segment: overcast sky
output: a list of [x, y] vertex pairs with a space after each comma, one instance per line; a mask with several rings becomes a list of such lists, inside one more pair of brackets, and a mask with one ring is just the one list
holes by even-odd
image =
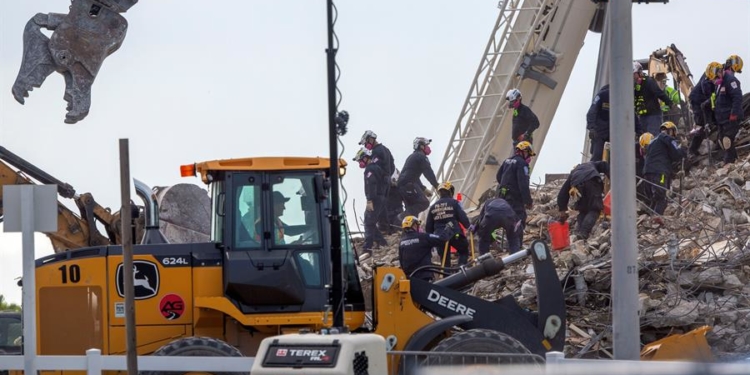
[[[178, 165], [201, 161], [236, 157], [293, 155], [328, 156], [325, 54], [326, 42], [325, 0], [228, 1], [221, 2], [173, 0], [141, 1], [125, 14], [130, 26], [122, 48], [105, 61], [94, 84], [91, 111], [86, 119], [74, 125], [64, 124], [63, 77], [54, 73], [41, 88], [33, 91], [23, 107], [9, 93], [20, 66], [24, 25], [36, 12], [66, 12], [69, 1], [1, 0], [0, 5], [0, 94], [0, 144], [83, 192], [91, 192], [100, 204], [119, 209], [118, 138], [130, 138], [131, 175], [153, 186], [188, 182], [200, 184], [199, 179], [180, 179]], [[378, 1], [337, 1], [340, 15], [336, 29], [341, 43], [337, 60], [343, 72], [338, 85], [344, 96], [340, 108], [351, 113], [350, 133], [343, 137], [345, 158], [351, 160], [362, 132], [371, 128], [392, 151], [399, 169], [410, 152], [414, 136], [433, 138], [432, 165], [438, 168], [498, 13], [497, 0], [382, 0]], [[697, 77], [709, 61], [722, 61], [733, 52], [750, 60], [750, 0], [672, 0], [669, 4], [634, 5], [634, 57], [641, 58], [671, 43], [678, 45]], [[600, 36], [589, 32], [531, 178], [540, 183], [545, 173], [565, 173], [579, 161], [584, 137], [585, 115], [590, 103]], [[21, 294], [13, 279], [21, 275], [20, 234], [0, 233], [0, 294], [20, 304]], [[360, 216], [364, 206], [361, 171], [353, 164], [343, 184], [348, 192], [347, 210], [351, 218], [354, 199]], [[48, 239], [38, 235], [36, 257], [52, 253]], [[747, 73], [737, 76], [748, 90]]]

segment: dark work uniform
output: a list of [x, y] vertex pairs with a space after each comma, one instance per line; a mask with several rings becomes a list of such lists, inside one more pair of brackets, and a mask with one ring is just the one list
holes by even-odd
[[480, 254], [485, 254], [489, 252], [489, 248], [492, 241], [492, 232], [499, 228], [503, 228], [505, 232], [509, 247], [509, 251], [511, 254], [519, 251], [521, 246], [520, 239], [516, 232], [517, 228], [521, 228], [521, 223], [510, 205], [503, 198], [496, 198], [485, 202], [481, 210], [479, 216], [479, 221], [476, 227], [476, 232], [478, 239], [478, 246]]
[[[743, 119], [742, 96], [742, 92], [739, 81], [731, 74], [725, 73], [722, 80], [721, 84], [716, 87], [716, 102], [714, 110], [715, 117], [719, 133], [719, 142], [724, 150], [723, 162], [728, 163], [733, 163], [737, 158], [737, 154], [735, 146], [735, 138], [740, 128], [740, 123]], [[728, 138], [729, 147], [723, 144], [725, 138]], [[737, 116], [734, 121], [730, 120], [731, 115]]]
[[644, 203], [646, 206], [650, 207], [650, 201], [648, 189], [648, 182], [644, 181], [644, 177], [643, 170], [645, 162], [645, 150], [641, 148], [640, 144], [637, 142], [635, 143], [636, 169], [636, 176], [639, 178], [636, 178], [636, 189], [637, 199]]
[[[694, 119], [695, 125], [702, 127], [708, 124], [716, 124], [711, 100], [712, 95], [715, 91], [715, 84], [706, 77], [705, 72], [689, 94], [689, 100]], [[697, 155], [702, 142], [715, 130], [715, 127], [707, 129], [698, 129], [690, 133], [692, 136], [690, 143], [689, 150], [690, 154]]]
[[433, 279], [433, 275], [431, 271], [423, 270], [419, 271], [413, 275], [410, 274], [418, 268], [424, 266], [431, 265], [431, 254], [432, 248], [442, 246], [448, 237], [419, 232], [412, 230], [406, 230], [401, 238], [399, 246], [399, 262], [407, 277], [413, 277], [429, 281]]
[[397, 185], [392, 184], [388, 191], [386, 207], [387, 219], [388, 224], [389, 222], [389, 228], [400, 228], [401, 222], [399, 219], [399, 215], [404, 211], [403, 201]]
[[513, 146], [514, 146], [521, 141], [527, 141], [533, 143], [532, 134], [540, 125], [538, 118], [529, 107], [521, 103], [518, 108], [513, 110], [512, 129], [512, 136]]
[[[391, 191], [390, 177], [392, 176], [395, 171], [395, 165], [391, 151], [385, 146], [379, 143], [371, 149], [373, 162], [379, 166], [384, 172], [387, 177], [388, 183], [386, 186], [386, 190], [385, 194], [387, 201], [390, 201]], [[386, 205], [381, 214], [378, 220], [378, 225], [382, 231], [389, 233], [396, 229], [391, 226], [393, 223], [389, 221], [389, 205], [386, 201]], [[397, 194], [400, 198], [400, 194]]]
[[523, 232], [527, 215], [525, 206], [532, 204], [532, 200], [529, 187], [529, 167], [527, 163], [521, 155], [516, 155], [505, 160], [498, 171], [496, 178], [498, 182], [499, 196], [507, 201], [521, 222], [520, 228], [515, 232], [519, 239], [519, 243], [523, 243]]
[[644, 77], [641, 83], [635, 85], [634, 95], [635, 97], [635, 106], [636, 112], [643, 127], [654, 136], [659, 135], [659, 129], [663, 121], [661, 105], [658, 100], [660, 100], [670, 107], [672, 102], [663, 90], [659, 88], [657, 83], [652, 77]]
[[575, 204], [574, 209], [579, 212], [577, 220], [576, 230], [578, 235], [584, 238], [588, 238], [603, 208], [603, 196], [604, 186], [600, 174], [602, 173], [609, 176], [609, 166], [607, 162], [600, 161], [579, 164], [573, 169], [558, 193], [557, 202], [559, 211], [567, 211], [570, 196], [569, 192], [571, 188], [575, 187], [581, 195]]
[[[469, 248], [469, 244], [465, 235], [458, 225], [460, 224], [467, 228], [471, 225], [465, 212], [458, 201], [451, 197], [442, 197], [436, 201], [428, 211], [425, 228], [428, 233], [437, 233], [448, 232], [450, 235], [449, 246], [456, 248], [458, 255], [458, 261], [459, 265], [464, 265], [468, 262]], [[444, 245], [439, 251], [442, 260], [445, 255], [446, 259], [446, 266], [451, 267], [450, 255], [442, 254], [446, 250]], [[448, 231], [447, 227], [448, 223], [453, 223], [453, 229]]]
[[429, 207], [429, 201], [424, 194], [425, 187], [419, 179], [423, 175], [434, 188], [437, 188], [438, 183], [428, 158], [421, 150], [415, 150], [406, 160], [398, 181], [398, 187], [405, 206], [405, 210], [406, 214], [416, 216]]
[[586, 117], [587, 123], [587, 128], [591, 142], [590, 150], [591, 154], [591, 161], [598, 161], [602, 160], [604, 144], [609, 141], [610, 129], [609, 116], [610, 118], [609, 110], [610, 106], [609, 99], [609, 85], [605, 85], [600, 90], [595, 97], [590, 107]]
[[374, 210], [372, 211], [365, 211], [364, 221], [365, 233], [365, 242], [363, 247], [366, 252], [371, 252], [374, 242], [380, 245], [387, 246], [387, 242], [377, 227], [377, 221], [385, 207], [386, 199], [385, 194], [387, 186], [389, 182], [385, 173], [377, 164], [371, 162], [365, 167], [364, 174], [365, 196], [368, 201], [372, 201]]
[[661, 132], [650, 144], [647, 149], [644, 167], [644, 176], [649, 183], [648, 188], [650, 200], [650, 208], [659, 215], [663, 214], [667, 206], [666, 195], [666, 191], [671, 187], [671, 177], [674, 171], [674, 166], [685, 156], [683, 151], [678, 144], [676, 140], [669, 135]]

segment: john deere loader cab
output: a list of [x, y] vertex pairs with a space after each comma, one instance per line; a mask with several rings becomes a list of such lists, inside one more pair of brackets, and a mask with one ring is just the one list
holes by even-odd
[[[212, 202], [212, 240], [223, 245], [223, 286], [225, 295], [245, 314], [282, 312], [286, 313], [327, 311], [332, 273], [330, 260], [331, 232], [328, 218], [331, 213], [326, 168], [318, 158], [255, 158], [233, 160], [233, 169], [211, 169], [217, 166], [199, 164], [198, 169], [211, 187]], [[345, 274], [350, 276], [347, 281], [346, 298], [349, 310], [364, 311], [364, 302], [354, 263], [354, 257], [347, 238], [343, 238]], [[249, 164], [243, 165], [242, 160]]]

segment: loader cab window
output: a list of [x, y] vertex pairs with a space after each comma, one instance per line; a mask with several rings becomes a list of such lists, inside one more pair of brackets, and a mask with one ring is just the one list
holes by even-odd
[[273, 226], [272, 247], [321, 246], [321, 239], [320, 208], [315, 199], [314, 186], [314, 173], [309, 173], [271, 174], [271, 222]]
[[20, 353], [21, 347], [22, 325], [21, 320], [15, 318], [5, 317], [0, 317], [0, 353], [4, 352], [11, 354], [16, 354]]
[[235, 248], [261, 248], [261, 229], [262, 225], [261, 212], [261, 192], [259, 186], [253, 184], [240, 186], [237, 193], [236, 218], [240, 219], [236, 221], [235, 240]]

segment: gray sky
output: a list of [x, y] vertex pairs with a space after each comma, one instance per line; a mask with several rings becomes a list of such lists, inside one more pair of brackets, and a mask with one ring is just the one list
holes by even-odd
[[[131, 175], [153, 186], [188, 182], [200, 184], [199, 179], [180, 179], [178, 165], [222, 158], [293, 155], [328, 156], [325, 56], [325, 2], [321, 0], [230, 1], [214, 7], [212, 2], [175, 0], [141, 1], [125, 14], [130, 26], [123, 47], [105, 61], [93, 86], [92, 107], [87, 119], [74, 125], [64, 124], [63, 77], [54, 73], [41, 88], [33, 90], [24, 107], [16, 103], [9, 93], [21, 63], [23, 27], [36, 12], [66, 12], [69, 1], [5, 0], [0, 1], [0, 94], [0, 137], [0, 144], [75, 187], [78, 192], [91, 192], [100, 204], [119, 209], [118, 138], [130, 138]], [[351, 112], [350, 133], [343, 137], [346, 148], [343, 156], [349, 161], [358, 148], [357, 143], [363, 131], [371, 128], [392, 151], [399, 169], [410, 152], [414, 136], [433, 138], [432, 165], [438, 168], [498, 13], [496, 0], [337, 1], [340, 16], [336, 28], [341, 43], [337, 61], [343, 72], [338, 85], [344, 96], [340, 108]], [[710, 60], [721, 61], [734, 52], [750, 62], [750, 2], [743, 0], [673, 0], [668, 4], [634, 5], [634, 57], [644, 58], [652, 51], [672, 43], [682, 50], [693, 72], [698, 76]], [[600, 35], [589, 32], [531, 178], [538, 183], [545, 173], [566, 172], [579, 162], [584, 137], [585, 117], [591, 98]], [[12, 302], [21, 301], [21, 291], [12, 280], [21, 274], [20, 234], [0, 233], [0, 292]], [[353, 199], [361, 216], [364, 206], [361, 170], [352, 164], [343, 183], [348, 192], [347, 210], [351, 218]], [[36, 257], [52, 253], [46, 237], [38, 235]], [[747, 74], [737, 76], [748, 91]]]

